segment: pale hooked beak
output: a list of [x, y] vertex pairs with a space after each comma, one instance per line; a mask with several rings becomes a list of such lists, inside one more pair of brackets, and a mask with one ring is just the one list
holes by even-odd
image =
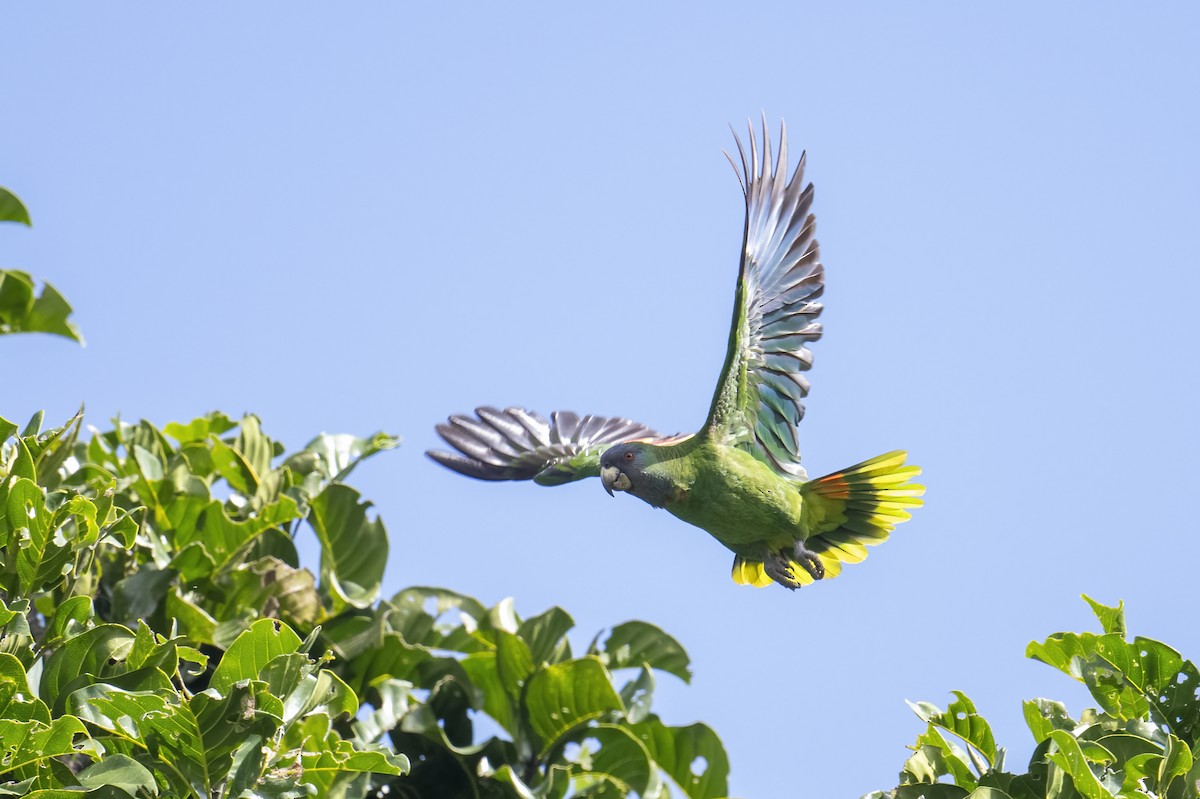
[[629, 478], [615, 466], [602, 467], [600, 474], [601, 480], [605, 489], [611, 496], [615, 496], [614, 491], [625, 491], [629, 490], [631, 486], [631, 482]]

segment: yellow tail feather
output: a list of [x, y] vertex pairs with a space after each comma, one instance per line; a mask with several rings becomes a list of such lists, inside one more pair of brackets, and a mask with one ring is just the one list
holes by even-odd
[[805, 546], [817, 553], [826, 567], [826, 578], [837, 574], [829, 568], [830, 562], [845, 563], [858, 563], [866, 557], [866, 548], [886, 541], [896, 525], [911, 518], [910, 509], [923, 505], [924, 486], [908, 482], [922, 472], [918, 466], [905, 466], [906, 451], [893, 451], [804, 484], [801, 488], [806, 506], [806, 515], [811, 525]]

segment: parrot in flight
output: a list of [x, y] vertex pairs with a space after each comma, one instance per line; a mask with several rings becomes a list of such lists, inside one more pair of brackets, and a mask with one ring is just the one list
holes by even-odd
[[840, 574], [843, 563], [858, 563], [922, 502], [924, 487], [911, 482], [921, 469], [905, 465], [906, 452], [893, 451], [810, 481], [801, 465], [797, 432], [810, 382], [801, 374], [812, 365], [808, 343], [819, 339], [824, 275], [816, 239], [812, 184], [803, 185], [804, 153], [789, 179], [786, 129], [783, 125], [776, 159], [763, 118], [761, 153], [751, 125], [748, 152], [735, 132], [738, 162], [726, 152], [742, 186], [746, 209], [741, 257], [727, 352], [704, 426], [695, 434], [666, 436], [629, 419], [556, 412], [549, 419], [520, 408], [479, 407], [474, 416], [454, 415], [435, 429], [457, 453], [431, 449], [426, 455], [459, 474], [486, 480], [528, 480], [552, 486], [598, 475], [607, 493], [625, 492], [707, 532], [734, 553], [732, 576], [737, 584], [764, 587], [774, 582], [792, 590]]

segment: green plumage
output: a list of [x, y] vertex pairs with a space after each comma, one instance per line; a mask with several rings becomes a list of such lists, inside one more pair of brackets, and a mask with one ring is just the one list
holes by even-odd
[[704, 427], [692, 436], [663, 437], [642, 425], [623, 419], [554, 413], [550, 421], [523, 409], [478, 408], [475, 417], [454, 416], [436, 429], [457, 452], [432, 451], [427, 454], [443, 465], [468, 476], [491, 480], [531, 479], [548, 486], [599, 475], [606, 490], [627, 492], [706, 531], [735, 553], [733, 576], [737, 583], [762, 586], [774, 581], [792, 589], [841, 572], [842, 563], [857, 563], [866, 556], [866, 547], [886, 540], [896, 524], [908, 518], [908, 509], [920, 505], [923, 487], [910, 482], [920, 469], [904, 465], [905, 452], [892, 452], [809, 482], [801, 465], [797, 430], [809, 384], [804, 375], [813, 360], [807, 344], [819, 338], [824, 272], [815, 235], [812, 186], [803, 184], [804, 157], [788, 179], [786, 133], [782, 135], [778, 160], [774, 160], [764, 124], [761, 156], [751, 131], [749, 158], [739, 140], [740, 170], [732, 158], [747, 199], [743, 246], [727, 353]]

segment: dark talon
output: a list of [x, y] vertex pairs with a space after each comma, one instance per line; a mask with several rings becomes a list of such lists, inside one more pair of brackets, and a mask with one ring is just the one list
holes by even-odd
[[822, 580], [825, 574], [825, 567], [817, 554], [804, 547], [802, 542], [796, 542], [794, 549], [794, 557], [815, 580]]

